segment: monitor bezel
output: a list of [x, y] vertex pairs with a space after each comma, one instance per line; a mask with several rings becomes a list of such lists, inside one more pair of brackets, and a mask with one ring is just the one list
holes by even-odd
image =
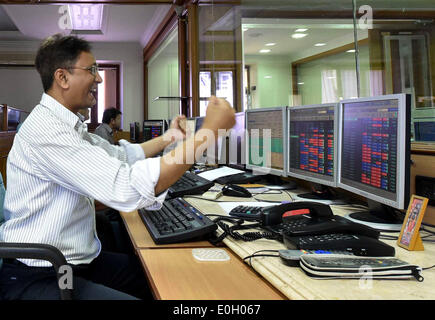
[[198, 123], [198, 119], [202, 119], [202, 124], [205, 118], [205, 116], [197, 116], [199, 117], [189, 118], [190, 119], [194, 119], [195, 121], [195, 133], [201, 128], [197, 128]]
[[[317, 104], [300, 106], [290, 107], [287, 108], [287, 132], [288, 146], [287, 169], [287, 176], [305, 180], [311, 182], [333, 187], [337, 187], [337, 168], [338, 166], [337, 153], [338, 155], [337, 148], [340, 137], [338, 133], [338, 123], [339, 103], [338, 102], [334, 103]], [[296, 169], [292, 169], [290, 166], [290, 142], [289, 144], [290, 134], [291, 110], [312, 109], [318, 109], [332, 106], [334, 107], [334, 141], [333, 148], [334, 146], [333, 174], [332, 181], [324, 178], [324, 175], [315, 173], [305, 172], [304, 170]], [[298, 170], [295, 172], [290, 170]]]
[[[287, 143], [287, 106], [282, 106], [280, 107], [271, 107], [255, 109], [250, 109], [245, 112], [245, 154], [246, 168], [255, 171], [259, 173], [269, 174], [279, 176], [286, 177], [287, 168], [286, 167], [288, 162], [287, 159], [288, 152]], [[278, 110], [282, 112], [282, 121], [283, 143], [283, 169], [266, 168], [264, 167], [249, 164], [249, 140], [247, 127], [249, 114], [256, 113], [274, 111], [278, 111]]]
[[[407, 205], [406, 201], [409, 197], [409, 182], [410, 170], [409, 166], [410, 152], [410, 121], [406, 120], [410, 118], [410, 100], [405, 93], [393, 94], [380, 96], [341, 100], [339, 104], [339, 132], [340, 142], [338, 145], [338, 157], [339, 163], [337, 173], [337, 186], [343, 189], [397, 209], [404, 209]], [[350, 185], [342, 181], [341, 172], [342, 158], [343, 138], [343, 105], [349, 103], [356, 103], [386, 100], [391, 100], [398, 99], [398, 116], [397, 153], [396, 184], [396, 193], [395, 200], [391, 200], [375, 194], [376, 191], [371, 192]], [[370, 186], [361, 184], [364, 189]], [[398, 128], [405, 128], [405, 130], [401, 130]]]
[[246, 116], [246, 112], [239, 112], [235, 113], [236, 118], [237, 117], [243, 115], [244, 120], [243, 123], [243, 132], [242, 136], [244, 140], [242, 143], [240, 153], [241, 151], [241, 162], [243, 162], [239, 164], [237, 163], [230, 163], [230, 158], [231, 142], [232, 132], [233, 128], [230, 129], [227, 135], [228, 137], [228, 147], [226, 151], [226, 156], [228, 160], [229, 161], [225, 164], [229, 167], [241, 170], [245, 170], [246, 168]]
[[149, 125], [146, 126], [145, 123], [146, 122], [155, 122], [155, 125], [151, 125], [152, 126], [160, 126], [162, 129], [162, 135], [164, 134], [166, 130], [165, 129], [165, 120], [161, 119], [147, 119], [142, 122], [142, 125], [143, 139], [145, 139], [145, 127], [146, 127], [149, 126]]
[[165, 126], [164, 124], [165, 120], [161, 119], [154, 119], [156, 120], [152, 119], [154, 120], [145, 120], [142, 122], [142, 126], [144, 129], [145, 125], [145, 122], [153, 122], [158, 123], [158, 126], [161, 126], [163, 128], [162, 133], [166, 132], [165, 131]]

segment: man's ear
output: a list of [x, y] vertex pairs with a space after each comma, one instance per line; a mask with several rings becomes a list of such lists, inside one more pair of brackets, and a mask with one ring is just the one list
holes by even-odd
[[56, 70], [54, 74], [54, 82], [56, 82], [58, 86], [59, 86], [64, 89], [70, 88], [69, 87], [69, 78], [70, 74], [64, 69], [60, 69], [60, 68]]

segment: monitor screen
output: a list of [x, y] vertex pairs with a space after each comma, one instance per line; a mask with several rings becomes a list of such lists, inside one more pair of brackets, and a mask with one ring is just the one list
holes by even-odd
[[8, 108], [8, 131], [16, 131], [17, 129], [17, 127], [20, 122], [20, 112], [19, 110], [11, 109]]
[[288, 168], [287, 175], [321, 184], [336, 187], [336, 181], [335, 176], [336, 149], [337, 125], [336, 116], [338, 116], [338, 104], [332, 104], [314, 105], [288, 108], [289, 152], [288, 159], [289, 163]]
[[414, 126], [415, 138], [416, 141], [435, 141], [435, 123], [432, 118], [428, 121], [419, 121], [414, 122]]
[[245, 113], [241, 112], [235, 114], [235, 125], [231, 128], [229, 132], [228, 155], [228, 165], [235, 168], [244, 170], [245, 166]]
[[[198, 163], [217, 164], [222, 162], [223, 158], [222, 156], [224, 151], [222, 148], [223, 145], [223, 141], [225, 141], [225, 137], [223, 136], [219, 136], [215, 144], [214, 152], [208, 150], [208, 149], [204, 150], [202, 157], [198, 159], [196, 159]], [[192, 119], [188, 119], [188, 125], [189, 129], [194, 128], [194, 132], [196, 132], [201, 128], [204, 121], [205, 117], [196, 117], [189, 124], [189, 121]]]
[[144, 141], [147, 141], [155, 138], [162, 135], [164, 132], [164, 120], [145, 120], [143, 123], [143, 129]]
[[138, 142], [139, 138], [139, 123], [137, 122], [134, 122], [130, 123], [130, 141], [134, 142]]
[[195, 133], [195, 125], [196, 123], [195, 118], [189, 118], [187, 119], [186, 120], [186, 138], [188, 138], [193, 134]]
[[397, 94], [377, 97], [340, 101], [340, 119], [339, 128], [341, 140], [339, 147], [339, 167], [338, 186], [377, 202], [399, 209], [404, 209], [409, 198], [410, 129], [410, 98], [404, 94]]
[[203, 123], [204, 119], [204, 117], [196, 117], [195, 122], [195, 132], [197, 132], [201, 127]]
[[287, 133], [286, 126], [286, 107], [279, 107], [277, 108], [268, 108], [249, 110], [246, 113], [247, 149], [247, 159], [246, 168], [251, 169], [260, 173], [267, 173], [285, 177], [286, 172], [285, 168], [287, 153], [285, 152], [287, 143], [286, 138]]

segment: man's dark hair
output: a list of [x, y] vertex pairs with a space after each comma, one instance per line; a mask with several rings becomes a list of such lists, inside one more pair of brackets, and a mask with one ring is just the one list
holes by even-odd
[[109, 124], [112, 119], [116, 119], [117, 115], [122, 114], [121, 111], [115, 108], [109, 108], [104, 111], [102, 121], [104, 123]]
[[41, 77], [44, 91], [47, 92], [52, 86], [54, 78], [54, 72], [59, 68], [66, 68], [73, 67], [77, 60], [81, 52], [91, 52], [91, 46], [86, 40], [71, 36], [64, 36], [60, 34], [56, 34], [46, 39], [41, 45], [36, 55], [35, 62], [35, 66]]

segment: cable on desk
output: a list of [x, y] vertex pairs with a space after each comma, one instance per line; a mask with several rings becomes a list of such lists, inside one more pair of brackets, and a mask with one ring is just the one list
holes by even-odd
[[253, 254], [242, 259], [245, 261], [247, 259], [249, 259], [249, 264], [252, 268], [252, 260], [250, 260], [254, 257], [279, 257], [279, 255], [263, 254], [259, 254], [257, 253], [264, 252], [269, 252], [278, 253], [278, 250], [260, 250], [253, 253]]
[[292, 196], [288, 190], [283, 190], [285, 194], [287, 194], [289, 197], [291, 202], [292, 201], [293, 203], [294, 200]]
[[276, 201], [272, 200], [257, 199], [255, 196], [255, 195], [268, 194], [281, 194], [285, 193], [288, 197], [289, 196], [291, 202], [295, 201], [294, 200], [291, 195], [286, 191], [288, 190], [275, 190], [280, 192], [273, 193], [269, 193], [270, 190], [268, 190], [254, 195], [253, 194], [253, 198], [257, 201], [262, 202], [279, 203], [282, 203], [283, 200], [279, 201], [275, 200]]
[[398, 240], [398, 237], [397, 236], [385, 235], [381, 235], [380, 234], [379, 239], [388, 240]]
[[[430, 231], [426, 229], [420, 228], [420, 231], [427, 232], [430, 234], [426, 235], [421, 235], [421, 237], [422, 241], [427, 242], [435, 242], [435, 239], [426, 239], [435, 236], [435, 232]], [[381, 235], [380, 234], [379, 239], [388, 240], [398, 240], [398, 236], [388, 235]]]
[[[183, 199], [193, 198], [196, 199], [207, 201], [221, 203], [236, 202], [234, 201], [222, 201], [210, 199], [203, 198], [198, 196], [184, 196]], [[254, 200], [253, 203], [255, 203]]]
[[[262, 225], [259, 223], [244, 224], [246, 220], [242, 219], [237, 219], [236, 221], [233, 217], [219, 216], [215, 219], [211, 221], [215, 222], [224, 232], [219, 236], [215, 238], [210, 238], [209, 241], [214, 245], [220, 242], [229, 235], [233, 238], [237, 240], [242, 240], [248, 242], [264, 238], [271, 240], [277, 240], [282, 242], [282, 235], [278, 233], [270, 232], [250, 232], [240, 233], [235, 230], [243, 230], [255, 228]], [[234, 224], [231, 226], [223, 222], [225, 221], [229, 222]]]
[[423, 268], [422, 269], [422, 270], [426, 270], [431, 269], [435, 267], [435, 265], [432, 266]]

